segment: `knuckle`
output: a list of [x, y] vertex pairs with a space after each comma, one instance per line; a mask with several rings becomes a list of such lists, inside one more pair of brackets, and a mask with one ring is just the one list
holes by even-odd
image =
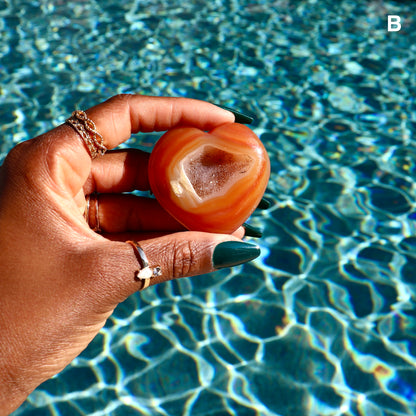
[[173, 251], [174, 255], [172, 266], [173, 266], [172, 273], [172, 277], [175, 278], [184, 277], [193, 275], [197, 268], [196, 255], [196, 250], [193, 243], [190, 241], [184, 241], [176, 244]]
[[41, 139], [34, 139], [19, 143], [10, 151], [5, 160], [2, 168], [5, 174], [15, 183], [19, 182], [19, 185], [32, 190], [40, 190], [39, 186], [43, 186], [51, 168], [57, 165], [60, 155], [57, 143], [46, 136]]
[[123, 105], [128, 101], [131, 99], [131, 94], [121, 93], [111, 97], [108, 101], [113, 103]]
[[4, 166], [8, 168], [9, 167], [13, 167], [21, 163], [24, 158], [26, 152], [31, 143], [28, 141], [24, 141], [26, 142], [21, 142], [11, 149], [6, 158], [4, 162]]
[[18, 144], [12, 149], [10, 151], [4, 161], [2, 168], [3, 173], [5, 174], [9, 183], [19, 181], [23, 179], [26, 182], [30, 184], [32, 182], [33, 172], [32, 173], [33, 166], [37, 160], [36, 158], [32, 157], [33, 150], [32, 141], [26, 141]]

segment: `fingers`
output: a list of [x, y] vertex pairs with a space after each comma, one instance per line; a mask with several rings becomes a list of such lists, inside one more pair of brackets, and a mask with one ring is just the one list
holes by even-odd
[[[147, 284], [151, 285], [177, 278], [201, 275], [225, 267], [230, 267], [247, 262], [257, 257], [260, 253], [260, 249], [255, 245], [244, 242], [235, 237], [228, 235], [193, 232], [183, 232], [167, 235], [159, 238], [140, 241], [139, 246], [144, 254], [144, 258], [140, 258], [131, 244], [123, 243], [105, 242], [102, 251], [103, 255], [99, 257], [105, 262], [105, 273], [100, 274], [108, 279], [104, 288], [108, 299], [116, 303], [120, 302], [133, 293], [141, 289]], [[154, 270], [156, 274], [148, 282], [144, 282], [145, 278], [138, 278], [145, 265], [149, 265], [150, 276]]]
[[179, 125], [190, 125], [204, 130], [208, 130], [225, 123], [233, 122], [235, 118], [231, 112], [220, 108], [212, 104], [194, 99], [169, 97], [156, 97], [133, 95], [118, 95], [86, 111], [89, 117], [95, 122], [97, 129], [103, 136], [106, 147], [112, 149], [129, 138], [132, 133], [158, 131], [163, 131]]
[[126, 150], [117, 150], [109, 152], [102, 157], [93, 160], [91, 167], [91, 172], [83, 187], [86, 195], [95, 192], [104, 193], [113, 192], [111, 193], [129, 192], [136, 190], [149, 190], [148, 171], [148, 161], [150, 154], [137, 149], [130, 149]]
[[[137, 241], [141, 241], [153, 239], [156, 239], [172, 234], [172, 231], [152, 231], [135, 231], [116, 233], [102, 233], [102, 236], [109, 240], [116, 242]], [[235, 231], [230, 235], [237, 238], [237, 239], [241, 239], [246, 236], [245, 232], [245, 228], [242, 226]]]
[[[207, 130], [228, 122], [233, 122], [235, 117], [231, 112], [206, 102], [184, 98], [162, 97], [153, 97], [134, 95], [118, 95], [86, 111], [87, 115], [95, 124], [96, 131], [103, 136], [104, 144], [107, 149], [113, 149], [130, 137], [131, 133], [155, 131], [162, 131], [178, 125], [190, 125]], [[24, 169], [27, 174], [34, 176], [36, 181], [45, 183], [58, 194], [73, 197], [78, 194], [89, 176], [91, 167], [91, 159], [87, 147], [75, 129], [68, 125], [64, 124], [38, 137], [25, 145], [27, 163]], [[21, 153], [14, 152], [19, 159], [21, 164]]]
[[134, 195], [122, 194], [100, 194], [91, 196], [88, 206], [87, 217], [87, 221], [92, 228], [98, 228], [104, 233], [123, 233], [133, 231], [142, 233], [147, 232], [173, 232], [186, 230], [183, 226], [165, 211], [155, 199], [140, 197]]
[[[184, 231], [185, 227], [167, 212], [159, 203], [156, 199], [152, 198], [140, 197], [130, 194], [97, 194], [93, 193], [86, 196], [86, 201], [84, 200], [81, 211], [85, 213], [85, 217], [90, 227], [95, 230], [99, 230], [106, 237], [113, 240], [121, 241], [125, 241], [133, 238], [127, 234], [131, 232], [137, 233], [135, 239], [153, 238], [162, 234], [170, 233], [180, 231]], [[237, 231], [236, 236], [240, 238], [244, 236], [258, 238], [262, 237], [262, 230], [248, 223], [244, 223]], [[242, 231], [241, 236], [238, 230]], [[265, 204], [268, 202], [263, 202], [260, 204]], [[83, 205], [86, 203], [86, 209]]]
[[[85, 215], [88, 225], [93, 229], [100, 230], [101, 234], [108, 239], [115, 241], [140, 240], [154, 238], [180, 231], [186, 231], [185, 227], [175, 219], [160, 205], [156, 199], [141, 197], [129, 194], [100, 194], [98, 195], [88, 195], [87, 200], [89, 199]], [[258, 232], [255, 228], [245, 223], [232, 234], [239, 239], [245, 236], [259, 237]]]
[[160, 266], [161, 275], [151, 279], [150, 284], [156, 284], [165, 281], [178, 278], [201, 275], [221, 268], [230, 267], [249, 261], [257, 257], [260, 253], [260, 249], [255, 245], [241, 241], [237, 238], [227, 235], [192, 232], [174, 233], [157, 239], [140, 241], [139, 244], [146, 256], [150, 267]]

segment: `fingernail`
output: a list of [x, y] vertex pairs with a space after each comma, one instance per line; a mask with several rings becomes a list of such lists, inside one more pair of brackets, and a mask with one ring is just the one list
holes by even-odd
[[256, 209], [265, 210], [271, 207], [272, 206], [272, 202], [268, 199], [263, 197], [258, 205]]
[[263, 236], [261, 229], [250, 225], [250, 224], [245, 223], [244, 222], [243, 227], [245, 230], [245, 236], [259, 238]]
[[257, 246], [249, 243], [237, 241], [228, 241], [220, 243], [216, 246], [213, 253], [212, 262], [215, 269], [219, 269], [234, 266], [245, 263], [256, 258], [260, 255], [260, 248]]
[[217, 106], [233, 113], [235, 117], [235, 122], [237, 123], [246, 124], [250, 124], [254, 121], [254, 117], [252, 117], [252, 116], [234, 109], [226, 106], [215, 104]]

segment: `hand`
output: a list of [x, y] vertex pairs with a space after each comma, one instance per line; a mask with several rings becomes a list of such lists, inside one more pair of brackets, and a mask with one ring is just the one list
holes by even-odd
[[[85, 349], [117, 305], [142, 287], [143, 282], [134, 277], [140, 266], [132, 246], [124, 241], [138, 240], [150, 263], [161, 267], [161, 275], [151, 280], [152, 284], [175, 278], [211, 272], [216, 268], [242, 263], [259, 255], [258, 247], [241, 242], [244, 232], [241, 227], [232, 235], [188, 232], [159, 206], [156, 200], [122, 194], [137, 189], [148, 190], [147, 153], [132, 149], [109, 152], [92, 160], [84, 143], [73, 127], [64, 124], [43, 135], [20, 144], [11, 151], [0, 170], [0, 415], [5, 415], [17, 408], [38, 385], [60, 371]], [[106, 147], [111, 150], [129, 138], [132, 132], [162, 131], [178, 125], [190, 125], [207, 130], [235, 120], [232, 113], [208, 103], [189, 99], [120, 95], [86, 111], [103, 137]], [[94, 214], [103, 232], [95, 233], [85, 220], [86, 195], [99, 192], [98, 211]]]

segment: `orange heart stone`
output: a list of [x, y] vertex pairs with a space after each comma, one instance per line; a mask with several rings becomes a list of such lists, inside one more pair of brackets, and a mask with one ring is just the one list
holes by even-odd
[[148, 171], [151, 190], [163, 208], [190, 230], [223, 233], [231, 233], [244, 223], [258, 205], [266, 189], [270, 174], [270, 161], [264, 146], [252, 130], [243, 124], [232, 123], [219, 126], [208, 133], [195, 128], [186, 127], [173, 129], [164, 134], [156, 144], [150, 156]]

